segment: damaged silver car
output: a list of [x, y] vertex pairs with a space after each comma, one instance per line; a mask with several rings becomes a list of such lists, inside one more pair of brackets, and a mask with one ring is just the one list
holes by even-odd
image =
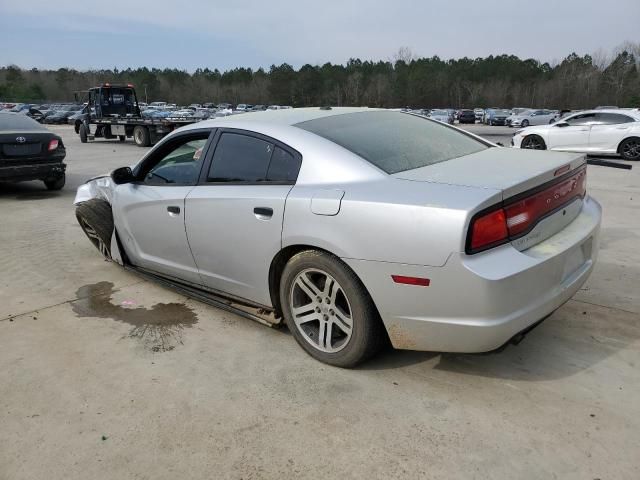
[[88, 237], [106, 258], [194, 297], [270, 325], [285, 322], [300, 346], [316, 359], [336, 366], [351, 367], [374, 355], [387, 342], [400, 349], [458, 352], [486, 352], [518, 338], [572, 297], [590, 275], [596, 261], [601, 213], [600, 205], [586, 194], [586, 166], [584, 155], [499, 148], [481, 138], [424, 117], [395, 111], [347, 108], [312, 108], [258, 112], [206, 121], [176, 130], [151, 149], [136, 166], [119, 168], [109, 176], [93, 179], [80, 187], [75, 201], [77, 218]]

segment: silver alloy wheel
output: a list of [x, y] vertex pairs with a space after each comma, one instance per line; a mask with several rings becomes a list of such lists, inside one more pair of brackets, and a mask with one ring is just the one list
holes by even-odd
[[81, 226], [84, 231], [90, 240], [96, 247], [105, 258], [110, 258], [109, 251], [106, 245], [94, 229], [83, 219], [81, 219]]
[[338, 282], [330, 274], [318, 269], [306, 269], [298, 274], [292, 284], [289, 294], [289, 304], [295, 325], [305, 340], [318, 350], [329, 353], [334, 353], [343, 349], [348, 343], [352, 334], [353, 326], [352, 311], [347, 296]]

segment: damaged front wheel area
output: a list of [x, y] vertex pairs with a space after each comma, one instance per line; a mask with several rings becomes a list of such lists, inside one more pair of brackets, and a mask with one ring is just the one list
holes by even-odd
[[111, 205], [106, 201], [99, 199], [91, 199], [76, 206], [76, 217], [82, 229], [89, 239], [106, 259], [111, 259], [111, 240], [114, 227]]

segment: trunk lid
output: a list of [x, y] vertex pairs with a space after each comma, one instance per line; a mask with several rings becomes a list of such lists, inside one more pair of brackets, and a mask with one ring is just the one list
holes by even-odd
[[[543, 211], [527, 229], [510, 238], [511, 244], [519, 250], [523, 251], [545, 240], [563, 229], [577, 217], [581, 210], [583, 197], [575, 196], [575, 189], [578, 182], [573, 182], [573, 177], [586, 163], [584, 155], [579, 154], [503, 148], [490, 148], [473, 154], [417, 169], [397, 173], [392, 176], [401, 179], [500, 190], [502, 194], [502, 206], [509, 212], [509, 206], [527, 199], [540, 205], [542, 211], [546, 204], [551, 205], [549, 211]], [[479, 207], [472, 215], [483, 209]]]
[[583, 154], [531, 150], [527, 149], [503, 148], [489, 148], [476, 153], [416, 169], [397, 173], [392, 176], [400, 179], [484, 188], [497, 189], [503, 191], [503, 200], [521, 193], [553, 180], [559, 176], [554, 174], [561, 168], [568, 166], [567, 171], [571, 171], [585, 163], [585, 158]]

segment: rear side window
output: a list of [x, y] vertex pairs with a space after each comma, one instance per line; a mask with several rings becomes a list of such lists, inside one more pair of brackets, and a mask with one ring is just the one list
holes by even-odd
[[393, 174], [434, 164], [478, 152], [488, 148], [486, 144], [454, 129], [434, 121], [406, 113], [386, 111], [372, 111], [335, 115], [299, 123], [296, 126], [327, 139], [358, 155], [389, 174]]
[[582, 114], [574, 116], [570, 118], [563, 120], [570, 125], [581, 125], [590, 124], [595, 121], [595, 113], [588, 113], [586, 114]]
[[294, 183], [297, 178], [301, 163], [300, 159], [289, 152], [271, 142], [248, 135], [225, 132], [221, 136], [215, 151], [207, 178], [208, 182], [269, 182]]
[[267, 181], [286, 182], [295, 182], [300, 168], [301, 161], [292, 155], [292, 154], [277, 146], [275, 146], [267, 174]]
[[635, 121], [634, 119], [626, 115], [621, 114], [609, 113], [595, 113], [595, 119], [599, 124], [610, 125], [627, 123]]

